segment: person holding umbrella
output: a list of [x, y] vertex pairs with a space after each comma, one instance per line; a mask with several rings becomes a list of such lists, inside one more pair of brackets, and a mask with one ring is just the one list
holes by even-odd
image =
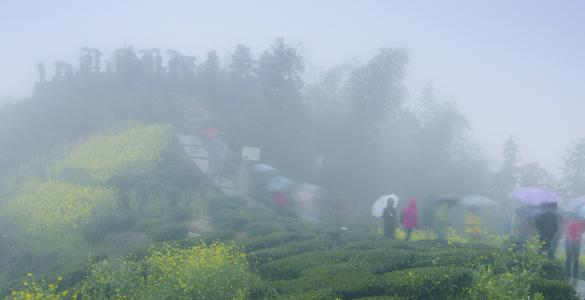
[[549, 203], [545, 202], [540, 205], [540, 206], [543, 211], [535, 217], [534, 224], [539, 236], [539, 238], [542, 244], [540, 251], [541, 254], [545, 252], [545, 250], [549, 259], [553, 259], [555, 255], [556, 245], [554, 240], [557, 234], [559, 222], [560, 218], [556, 211], [558, 203], [554, 202]]
[[372, 215], [378, 218], [383, 218], [384, 222], [384, 235], [392, 239], [394, 238], [394, 232], [397, 226], [397, 222], [396, 213], [395, 209], [397, 205], [399, 200], [398, 196], [391, 194], [383, 195], [376, 200], [373, 204], [371, 209]]
[[386, 207], [385, 207], [383, 212], [382, 217], [384, 221], [384, 236], [390, 239], [395, 239], [395, 231], [397, 227], [398, 223], [397, 222], [397, 218], [395, 208], [396, 202], [394, 198], [388, 198]]
[[401, 217], [401, 221], [402, 225], [406, 231], [406, 235], [405, 240], [409, 241], [413, 230], [418, 227], [418, 215], [417, 202], [416, 198], [410, 198], [408, 202], [408, 206], [404, 209]]
[[572, 279], [576, 279], [578, 274], [579, 268], [579, 260], [582, 237], [585, 230], [585, 222], [578, 218], [571, 218], [566, 224], [565, 228], [566, 238], [565, 242], [566, 256], [565, 266], [566, 270], [567, 277]]

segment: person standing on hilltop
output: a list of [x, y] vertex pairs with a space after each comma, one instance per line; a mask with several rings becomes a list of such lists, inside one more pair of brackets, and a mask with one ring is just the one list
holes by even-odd
[[405, 240], [410, 240], [411, 235], [413, 230], [418, 227], [418, 215], [417, 202], [416, 198], [410, 198], [407, 206], [403, 211], [401, 218], [402, 226], [406, 231], [406, 235]]
[[395, 231], [398, 225], [396, 212], [394, 207], [395, 203], [395, 199], [388, 199], [387, 204], [383, 211], [382, 217], [384, 221], [384, 236], [388, 238], [393, 239], [395, 238]]
[[42, 82], [46, 82], [46, 70], [45, 66], [44, 61], [38, 61], [36, 65], [38, 73], [39, 73], [39, 81]]

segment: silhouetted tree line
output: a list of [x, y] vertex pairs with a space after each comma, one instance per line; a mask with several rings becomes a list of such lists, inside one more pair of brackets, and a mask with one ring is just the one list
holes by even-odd
[[[481, 193], [504, 198], [517, 185], [560, 185], [558, 180], [535, 163], [519, 165], [518, 150], [512, 140], [506, 144], [502, 167], [497, 167], [485, 158], [480, 147], [468, 137], [470, 127], [468, 122], [452, 103], [438, 100], [431, 86], [423, 87], [420, 99], [409, 99], [409, 93], [403, 84], [409, 60], [408, 52], [403, 49], [383, 48], [366, 63], [340, 64], [323, 73], [318, 81], [307, 83], [304, 79], [305, 63], [300, 45], [291, 45], [280, 37], [257, 57], [248, 46], [240, 45], [233, 50], [227, 63], [222, 62], [216, 51], [210, 51], [201, 59], [171, 50], [152, 48], [136, 51], [130, 45], [116, 50], [102, 69], [100, 50], [84, 47], [76, 73], [71, 65], [61, 61], [55, 62], [55, 79], [65, 83], [57, 89], [45, 89], [40, 85], [32, 99], [0, 109], [0, 169], [65, 140], [70, 140], [107, 126], [115, 121], [131, 118], [151, 122], [171, 122], [183, 130], [196, 130], [195, 125], [185, 122], [185, 113], [200, 105], [212, 117], [201, 126], [221, 128], [234, 150], [246, 145], [261, 147], [263, 161], [276, 167], [292, 179], [320, 184], [339, 196], [370, 201], [381, 194], [391, 192], [399, 194], [433, 195]], [[585, 166], [585, 151], [581, 142], [574, 145], [565, 160], [567, 164], [563, 179], [566, 194], [575, 194], [584, 190]], [[99, 73], [112, 80], [102, 82], [85, 73]], [[45, 81], [45, 67], [39, 62], [40, 82]]]

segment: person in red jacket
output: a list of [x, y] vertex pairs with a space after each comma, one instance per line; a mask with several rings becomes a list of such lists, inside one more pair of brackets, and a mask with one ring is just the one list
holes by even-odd
[[576, 279], [578, 274], [579, 268], [579, 260], [581, 244], [582, 236], [585, 230], [585, 222], [581, 220], [577, 219], [572, 219], [567, 222], [565, 230], [566, 238], [566, 260], [565, 265], [567, 276], [573, 279]]
[[403, 211], [401, 218], [401, 220], [403, 227], [406, 231], [406, 240], [409, 240], [411, 236], [413, 230], [418, 227], [418, 217], [417, 202], [415, 198], [410, 198], [407, 206]]

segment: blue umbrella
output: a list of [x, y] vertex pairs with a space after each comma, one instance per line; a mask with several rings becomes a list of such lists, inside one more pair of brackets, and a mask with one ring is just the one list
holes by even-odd
[[276, 176], [269, 180], [267, 184], [266, 183], [266, 188], [271, 191], [281, 191], [286, 190], [293, 186], [294, 182], [284, 177], [280, 176]]

